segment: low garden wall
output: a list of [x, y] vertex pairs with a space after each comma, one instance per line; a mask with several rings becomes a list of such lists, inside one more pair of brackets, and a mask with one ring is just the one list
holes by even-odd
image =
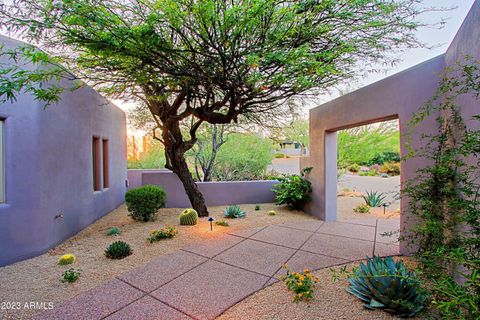
[[[234, 204], [255, 203], [270, 203], [275, 201], [274, 193], [272, 191], [273, 186], [279, 181], [273, 180], [259, 180], [257, 181], [232, 181], [210, 182], [198, 182], [197, 185], [205, 198], [207, 206], [213, 206]], [[161, 186], [167, 192], [167, 207], [177, 207], [182, 208], [191, 206], [182, 184], [176, 175], [171, 171], [166, 169], [154, 170], [130, 169], [128, 172], [129, 189], [148, 184]]]

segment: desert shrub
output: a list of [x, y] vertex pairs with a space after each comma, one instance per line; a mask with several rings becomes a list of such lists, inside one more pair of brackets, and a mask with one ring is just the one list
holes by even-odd
[[276, 159], [283, 158], [286, 156], [282, 153], [279, 152], [275, 154], [275, 157]]
[[270, 210], [270, 212], [269, 210], [267, 214], [271, 216], [275, 216], [276, 214], [277, 213], [273, 210]]
[[219, 150], [215, 163], [213, 175], [217, 180], [227, 181], [232, 180], [257, 180], [265, 175], [268, 166], [271, 162], [274, 156], [272, 152], [272, 143], [269, 139], [264, 139], [254, 134], [243, 134], [235, 133], [229, 135], [227, 142]]
[[105, 251], [105, 255], [107, 258], [114, 259], [122, 259], [132, 254], [132, 252], [131, 248], [129, 244], [123, 241], [115, 241], [109, 245]]
[[260, 205], [256, 204], [258, 205], [255, 205], [255, 211], [259, 211], [260, 209]]
[[279, 178], [279, 184], [275, 185], [273, 191], [275, 194], [276, 202], [279, 206], [285, 204], [291, 209], [301, 209], [305, 203], [311, 200], [312, 186], [310, 182], [304, 177], [313, 169], [310, 167], [302, 170], [301, 175], [286, 175], [283, 177]]
[[290, 271], [286, 265], [284, 267], [286, 270], [286, 275], [281, 277], [281, 278], [286, 285], [288, 290], [294, 292], [293, 301], [306, 300], [313, 298], [313, 291], [315, 284], [320, 281], [307, 269], [300, 273], [296, 272]]
[[385, 194], [377, 191], [372, 191], [368, 192], [368, 190], [362, 197], [365, 201], [366, 205], [370, 206], [371, 207], [378, 207], [382, 206], [385, 202]]
[[191, 208], [190, 209], [186, 209], [179, 215], [180, 225], [196, 225], [198, 222], [198, 215], [197, 211]]
[[73, 283], [77, 281], [80, 276], [80, 270], [76, 270], [72, 268], [69, 269], [63, 272], [62, 277], [60, 280], [62, 282]]
[[352, 164], [347, 167], [348, 171], [352, 172], [356, 172], [355, 173], [359, 171], [360, 169], [360, 165], [359, 165], [355, 163], [353, 164]]
[[371, 159], [366, 164], [370, 166], [376, 164], [381, 165], [387, 162], [400, 162], [401, 158], [399, 152], [395, 151], [385, 151], [387, 152], [382, 152], [377, 154]]
[[132, 189], [127, 191], [125, 195], [125, 200], [129, 214], [134, 220], [143, 221], [149, 221], [154, 220], [155, 215], [160, 208], [164, 208], [166, 204], [166, 194], [164, 190], [160, 187], [152, 185], [145, 185], [138, 188]]
[[368, 205], [366, 204], [362, 204], [360, 205], [359, 205], [353, 209], [354, 212], [359, 213], [368, 213], [370, 212], [370, 208], [372, 208]]
[[223, 220], [218, 220], [220, 221], [216, 221], [215, 224], [219, 226], [228, 227], [229, 225], [229, 223], [227, 221]]
[[174, 238], [177, 234], [178, 232], [174, 226], [164, 226], [166, 227], [159, 229], [161, 230], [151, 230], [150, 235], [147, 239], [150, 243], [157, 242], [161, 240], [166, 239]]
[[395, 262], [392, 257], [383, 258], [379, 257], [367, 258], [366, 264], [362, 262], [359, 267], [354, 270], [353, 274], [348, 280], [350, 285], [347, 291], [361, 300], [366, 303], [363, 305], [368, 309], [381, 309], [390, 313], [403, 317], [409, 317], [414, 316], [424, 309], [427, 300], [427, 296], [420, 286], [420, 281], [414, 272], [408, 270], [402, 261]]
[[378, 174], [378, 172], [374, 169], [370, 169], [366, 171], [361, 171], [359, 172], [359, 176], [377, 176]]
[[72, 254], [66, 254], [61, 257], [60, 258], [58, 262], [59, 265], [65, 265], [72, 264], [74, 261], [75, 263], [76, 257]]
[[396, 162], [387, 162], [389, 163], [384, 163], [381, 167], [380, 172], [385, 173], [391, 175], [400, 175], [400, 163]]
[[107, 235], [110, 236], [116, 236], [120, 234], [121, 232], [121, 230], [117, 227], [113, 227], [107, 231]]
[[224, 210], [224, 214], [223, 212], [225, 218], [242, 218], [246, 216], [246, 212], [242, 211], [240, 207], [237, 205], [230, 205]]

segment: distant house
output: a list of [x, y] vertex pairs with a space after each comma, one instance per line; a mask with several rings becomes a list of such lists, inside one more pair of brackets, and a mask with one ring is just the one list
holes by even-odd
[[[67, 91], [63, 94], [61, 102], [44, 110], [43, 105], [26, 94], [19, 96], [17, 102], [0, 105], [0, 266], [28, 258], [42, 253], [71, 236], [123, 203], [126, 186], [126, 117], [124, 112], [104, 98], [90, 87], [86, 86], [73, 92]], [[0, 41], [7, 48], [19, 46], [21, 42], [1, 36]], [[8, 59], [0, 62], [9, 63]]]
[[278, 142], [279, 148], [279, 152], [284, 154], [285, 155], [301, 156], [303, 150], [303, 155], [307, 154], [308, 153], [308, 149], [306, 147], [302, 148], [302, 144], [298, 142], [285, 139]]

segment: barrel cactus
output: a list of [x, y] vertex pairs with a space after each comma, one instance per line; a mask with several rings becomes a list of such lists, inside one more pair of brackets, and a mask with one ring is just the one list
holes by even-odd
[[422, 293], [420, 286], [419, 280], [414, 272], [408, 270], [402, 261], [395, 262], [392, 257], [383, 258], [379, 257], [368, 258], [366, 264], [362, 262], [351, 278], [348, 279], [350, 285], [347, 291], [365, 302], [364, 307], [368, 309], [382, 309], [390, 313], [396, 314], [401, 317], [410, 317], [416, 315], [425, 307], [426, 295]]
[[59, 259], [58, 264], [60, 265], [64, 265], [73, 264], [71, 263], [75, 262], [76, 258], [73, 254], [65, 254]]
[[180, 225], [196, 225], [198, 221], [198, 213], [193, 209], [185, 209], [180, 215], [179, 217], [180, 221]]

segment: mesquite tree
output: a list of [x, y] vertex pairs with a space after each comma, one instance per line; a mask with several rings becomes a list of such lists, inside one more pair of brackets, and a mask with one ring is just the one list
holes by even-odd
[[[202, 123], [223, 124], [235, 122], [241, 117], [252, 119], [274, 116], [290, 97], [324, 90], [359, 73], [354, 70], [368, 71], [377, 62], [389, 63], [396, 60], [389, 54], [393, 48], [405, 48], [419, 45], [414, 36], [417, 27], [416, 16], [423, 10], [418, 7], [420, 0], [310, 0], [296, 1], [260, 0], [15, 0], [13, 5], [4, 5], [0, 12], [0, 27], [41, 48], [43, 52], [28, 48], [4, 53], [15, 59], [22, 55], [36, 64], [49, 63], [55, 67], [46, 72], [45, 68], [19, 72], [21, 68], [4, 68], [1, 73], [0, 95], [7, 100], [14, 100], [19, 91], [29, 92], [48, 105], [61, 99], [62, 87], [51, 81], [59, 77], [68, 77], [66, 69], [111, 98], [142, 101], [148, 108], [156, 124], [154, 136], [165, 145], [166, 167], [178, 175], [193, 206], [202, 217], [208, 214], [203, 197], [195, 184], [185, 160], [185, 153], [195, 145], [197, 131]], [[190, 123], [187, 135], [181, 131], [181, 123]]]

